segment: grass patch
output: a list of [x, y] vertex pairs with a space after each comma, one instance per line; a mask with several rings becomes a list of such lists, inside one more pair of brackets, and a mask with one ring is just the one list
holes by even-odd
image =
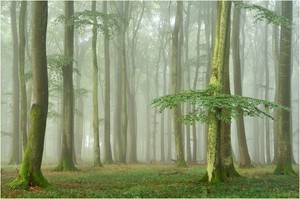
[[2, 167], [1, 186], [1, 197], [13, 197], [34, 198], [41, 197], [70, 198], [91, 198], [95, 197], [99, 198], [103, 197], [108, 198], [112, 197], [133, 198], [137, 197], [158, 198], [164, 197], [181, 198], [198, 197], [196, 198], [241, 197], [264, 198], [288, 197], [299, 198], [299, 176], [276, 176], [271, 174], [274, 168], [273, 166], [259, 168], [243, 169], [237, 169], [243, 177], [229, 179], [224, 183], [213, 184], [200, 182], [200, 180], [207, 168], [203, 166], [191, 166], [184, 168], [177, 168], [172, 165], [106, 165], [102, 168], [95, 168], [89, 165], [78, 165], [79, 171], [67, 172], [60, 172], [52, 171], [56, 165], [51, 166], [43, 167], [43, 174], [54, 187], [47, 189], [42, 189], [37, 187], [33, 187], [28, 191], [18, 189], [12, 190], [6, 185], [15, 178], [17, 174], [15, 167]]

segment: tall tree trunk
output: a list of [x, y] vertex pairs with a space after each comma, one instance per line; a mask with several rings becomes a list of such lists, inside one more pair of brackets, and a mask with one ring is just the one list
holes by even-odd
[[[195, 71], [195, 74], [193, 82], [193, 89], [196, 90], [197, 86], [199, 72], [200, 66], [200, 40], [201, 24], [202, 20], [201, 19], [201, 9], [199, 9], [198, 12], [197, 30], [197, 45], [196, 49], [197, 55], [197, 63]], [[196, 135], [197, 133], [196, 123], [193, 123], [192, 125], [193, 143], [193, 158], [192, 158], [194, 162], [196, 162], [197, 156], [197, 139]], [[194, 106], [193, 104], [192, 109], [195, 110], [195, 105]]]
[[[265, 100], [269, 100], [269, 78], [269, 73], [268, 54], [268, 23], [265, 23], [264, 44], [264, 56], [265, 76]], [[270, 119], [267, 117], [265, 117], [265, 127], [266, 139], [266, 162], [268, 165], [271, 161], [270, 148]], [[266, 1], [266, 8], [268, 8], [269, 3], [270, 2]], [[267, 107], [266, 112], [268, 114], [269, 114], [269, 110]]]
[[27, 102], [26, 85], [24, 72], [25, 70], [25, 50], [26, 44], [25, 29], [27, 6], [27, 1], [22, 1], [21, 4], [19, 19], [19, 69], [18, 73], [19, 77], [20, 99], [20, 130], [22, 138], [22, 142], [23, 150], [24, 152], [27, 144]]
[[[97, 52], [97, 26], [96, 28], [97, 21], [95, 17], [94, 21], [93, 30], [92, 43], [92, 47], [93, 67], [93, 131], [94, 143], [93, 141], [94, 147], [94, 166], [102, 166], [100, 156], [99, 129], [98, 102], [98, 86], [99, 82], [98, 77], [98, 73]], [[92, 11], [96, 13], [96, 1], [92, 1]]]
[[11, 17], [11, 30], [12, 34], [13, 52], [12, 68], [13, 68], [12, 72], [13, 88], [13, 119], [12, 126], [13, 124], [12, 149], [12, 156], [10, 160], [9, 164], [20, 164], [21, 160], [20, 149], [20, 141], [19, 143], [20, 137], [20, 132], [19, 125], [20, 127], [19, 114], [19, 88], [18, 67], [18, 40], [16, 12], [16, 2], [12, 0], [11, 5], [10, 13]]
[[127, 67], [126, 54], [126, 50], [125, 37], [128, 24], [128, 14], [129, 2], [127, 1], [125, 2], [119, 2], [120, 6], [120, 14], [123, 18], [123, 23], [121, 24], [120, 37], [120, 41], [121, 61], [120, 59], [121, 65], [121, 117], [121, 133], [120, 138], [121, 136], [120, 155], [120, 162], [125, 163], [126, 163], [127, 147], [127, 128], [128, 124], [127, 113], [127, 94], [126, 90], [127, 84]]
[[41, 171], [41, 167], [44, 145], [44, 141], [48, 108], [48, 78], [47, 71], [46, 48], [46, 43], [47, 21], [48, 11], [47, 0], [42, 2], [33, 2], [33, 7], [32, 52], [33, 95], [33, 104], [30, 113], [30, 126], [29, 130], [28, 143], [25, 150], [24, 158], [21, 165], [18, 177], [10, 184], [13, 187], [20, 187], [26, 189], [30, 186], [35, 186], [46, 187], [50, 185], [48, 181], [44, 177]]
[[[59, 164], [55, 170], [61, 171], [65, 171], [76, 170], [74, 163], [74, 153], [73, 155], [74, 149], [74, 99], [73, 76], [73, 61], [67, 65], [63, 67], [63, 127], [62, 150], [61, 158]], [[65, 20], [64, 43], [64, 56], [73, 60], [74, 42], [74, 25], [70, 25], [69, 21], [74, 12], [74, 1], [65, 1]]]
[[[234, 8], [233, 19], [233, 23], [232, 44], [233, 58], [234, 80], [234, 94], [242, 96], [242, 85], [241, 72], [240, 51], [240, 42], [239, 44], [240, 36], [240, 8], [239, 8], [235, 6]], [[245, 133], [244, 118], [241, 114], [236, 120], [237, 130], [238, 141], [239, 145], [240, 167], [251, 167], [251, 161], [248, 150], [246, 137]]]
[[[280, 42], [279, 74], [278, 89], [278, 102], [283, 105], [287, 107], [291, 108], [291, 50], [292, 32], [292, 28], [281, 25]], [[275, 168], [274, 173], [277, 174], [289, 175], [294, 174], [292, 167], [292, 162], [291, 155], [292, 151], [290, 135], [291, 135], [290, 129], [291, 127], [290, 113], [286, 110], [280, 109], [278, 112], [278, 161]], [[293, 5], [292, 1], [282, 1], [282, 16], [283, 16], [292, 21], [293, 11]]]
[[[146, 110], [146, 120], [147, 124], [146, 135], [146, 142], [145, 146], [146, 154], [146, 162], [150, 163], [150, 135], [151, 131], [150, 128], [150, 112], [148, 107]], [[149, 60], [147, 60], [146, 68], [147, 74], [146, 73], [147, 83], [146, 96], [146, 100], [147, 104], [150, 104], [150, 80], [149, 75], [150, 77], [149, 70]]]
[[[278, 102], [278, 95], [279, 95], [278, 91], [279, 77], [279, 71], [278, 73], [279, 67], [279, 41], [279, 31], [278, 26], [274, 24], [272, 32], [273, 32], [272, 37], [272, 51], [274, 59], [274, 63], [275, 81], [275, 98], [274, 100], [277, 104]], [[273, 122], [274, 140], [274, 157], [272, 163], [277, 163], [278, 155], [278, 144], [277, 146], [278, 140], [278, 120], [274, 120]], [[281, 2], [277, 1], [275, 3], [275, 12], [279, 14], [280, 10], [280, 3]], [[278, 111], [279, 110], [275, 109], [273, 114], [274, 116], [274, 118], [278, 118]]]
[[[182, 22], [183, 2], [178, 0], [177, 4], [175, 21], [175, 25], [172, 34], [172, 65], [171, 69], [172, 89], [172, 93], [177, 93], [180, 89], [180, 85], [178, 85], [178, 79], [180, 79], [180, 74], [178, 73], [179, 67], [180, 69], [180, 64], [178, 60], [178, 56], [182, 56], [181, 55], [178, 43], [178, 38], [180, 25]], [[175, 142], [177, 165], [178, 166], [186, 166], [186, 163], [184, 157], [184, 152], [182, 140], [182, 126], [178, 121], [179, 116], [180, 118], [180, 106], [173, 108], [173, 123]]]
[[[104, 138], [105, 162], [108, 163], [112, 163], [113, 161], [112, 156], [110, 136], [111, 135], [110, 120], [110, 63], [109, 44], [109, 36], [105, 34], [104, 39], [104, 43], [105, 63], [105, 78], [104, 76], [105, 82], [105, 103], [104, 101], [105, 106], [104, 110], [105, 114], [104, 119]], [[103, 1], [103, 10], [104, 14], [107, 14], [107, 1]]]
[[[185, 62], [186, 80], [186, 89], [190, 89], [191, 87], [190, 83], [191, 81], [190, 73], [189, 60], [189, 30], [190, 16], [191, 2], [188, 2], [186, 16], [184, 31], [185, 41], [184, 45], [185, 51]], [[192, 160], [191, 145], [190, 133], [191, 127], [190, 125], [186, 125], [186, 133], [186, 154], [187, 154], [186, 158], [187, 162], [190, 162]], [[191, 105], [186, 105], [185, 109], [186, 113], [192, 112], [191, 111]]]
[[[217, 182], [225, 180], [227, 177], [236, 176], [238, 175], [234, 168], [233, 161], [231, 153], [230, 130], [230, 123], [226, 123], [222, 122], [216, 117], [215, 113], [209, 112], [208, 142], [207, 157], [207, 174], [201, 179], [210, 182]], [[214, 51], [213, 55], [211, 72], [210, 84], [214, 86], [218, 86], [222, 85], [223, 87], [222, 93], [230, 93], [229, 82], [229, 70], [230, 28], [230, 20], [231, 2], [225, 1], [218, 2], [217, 14], [218, 12], [216, 27], [216, 31], [214, 45]], [[231, 114], [223, 110], [218, 109], [217, 112], [224, 114]], [[221, 91], [215, 91], [216, 93]]]

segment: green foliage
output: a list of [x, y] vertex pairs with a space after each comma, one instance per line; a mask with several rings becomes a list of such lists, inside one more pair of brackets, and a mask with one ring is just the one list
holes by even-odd
[[270, 10], [264, 7], [254, 4], [250, 4], [238, 1], [233, 2], [240, 8], [245, 9], [251, 10], [255, 10], [257, 12], [255, 16], [254, 15], [255, 21], [255, 23], [259, 21], [266, 20], [268, 24], [269, 23], [272, 23], [277, 25], [281, 25], [287, 27], [287, 28], [291, 28], [293, 24], [292, 21], [291, 21], [285, 17], [282, 16], [273, 11]]
[[29, 191], [18, 189], [12, 189], [7, 186], [7, 182], [10, 182], [14, 178], [15, 168], [6, 166], [2, 167], [1, 195], [4, 199], [10, 197], [33, 198], [130, 198], [142, 197], [147, 198], [247, 198], [276, 198], [280, 197], [287, 198], [299, 198], [299, 176], [277, 176], [271, 175], [274, 166], [254, 169], [246, 169], [238, 170], [244, 177], [236, 178], [230, 178], [224, 183], [211, 184], [204, 182], [200, 182], [200, 178], [206, 171], [206, 166], [191, 166], [184, 168], [177, 168], [173, 165], [139, 165], [107, 165], [101, 168], [94, 168], [90, 165], [78, 165], [79, 171], [60, 173], [62, 172], [53, 172], [53, 166], [43, 167], [43, 172], [53, 186], [52, 188], [42, 189], [34, 187]]
[[[97, 11], [86, 10], [82, 12], [75, 12], [68, 22], [68, 25], [74, 25], [75, 28], [79, 30], [84, 30], [89, 27], [91, 27], [96, 24], [97, 29], [102, 33], [107, 36], [110, 37], [115, 33], [116, 33], [119, 28], [118, 23], [118, 17], [114, 14], [105, 14], [101, 12]], [[65, 19], [63, 15], [60, 15], [56, 20], [56, 22], [64, 22]], [[95, 24], [95, 20], [96, 18], [96, 22]]]
[[[270, 109], [281, 108], [286, 110], [290, 110], [289, 109], [281, 105], [271, 102], [263, 100], [235, 95], [223, 94], [216, 92], [220, 89], [210, 86], [204, 90], [192, 90], [182, 91], [178, 93], [166, 95], [162, 97], [156, 99], [152, 101], [152, 105], [159, 108], [160, 113], [167, 108], [171, 109], [182, 104], [186, 103], [196, 105], [196, 108], [192, 112], [188, 113], [180, 118], [180, 122], [187, 124], [191, 124], [197, 121], [208, 123], [209, 121], [208, 116], [208, 112], [216, 114], [216, 117], [220, 120], [227, 122], [230, 122], [232, 118], [235, 119], [241, 114], [245, 116], [258, 117], [266, 116], [272, 119], [275, 119], [263, 110], [260, 106]], [[232, 113], [227, 116], [222, 115], [219, 109], [224, 109]]]
[[49, 81], [54, 80], [56, 80], [57, 81], [62, 79], [62, 69], [67, 66], [71, 64], [76, 61], [73, 58], [64, 56], [65, 55], [57, 54], [53, 54], [48, 56], [47, 57], [48, 68], [50, 72], [49, 75]]

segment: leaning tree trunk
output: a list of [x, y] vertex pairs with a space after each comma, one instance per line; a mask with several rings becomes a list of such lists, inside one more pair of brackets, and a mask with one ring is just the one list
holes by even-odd
[[[64, 66], [62, 70], [63, 74], [63, 127], [62, 146], [62, 150], [60, 162], [55, 170], [61, 171], [65, 171], [76, 170], [74, 163], [73, 157], [74, 143], [74, 99], [73, 76], [73, 61]], [[64, 51], [64, 56], [73, 60], [74, 25], [69, 25], [69, 21], [74, 12], [74, 1], [65, 1], [65, 16]]]
[[[281, 25], [280, 42], [280, 51], [279, 66], [278, 97], [278, 103], [290, 108], [291, 108], [291, 50], [292, 32], [292, 28]], [[292, 167], [292, 160], [291, 155], [292, 151], [290, 135], [291, 125], [290, 114], [288, 110], [279, 109], [278, 112], [278, 159], [274, 173], [277, 174], [289, 175], [294, 174]], [[283, 16], [292, 21], [292, 5], [293, 7], [292, 1], [282, 1], [282, 16]]]
[[34, 2], [33, 5], [32, 49], [32, 62], [33, 96], [33, 104], [30, 113], [30, 126], [29, 130], [28, 143], [25, 150], [24, 158], [21, 165], [18, 177], [11, 184], [12, 187], [19, 187], [27, 189], [30, 186], [36, 186], [45, 187], [50, 186], [49, 182], [44, 177], [41, 171], [41, 167], [44, 145], [44, 141], [48, 108], [48, 78], [47, 71], [46, 48], [46, 43], [47, 21], [48, 11], [47, 0], [42, 2]]
[[[235, 6], [234, 8], [233, 21], [232, 45], [233, 57], [234, 81], [234, 94], [242, 96], [242, 88], [241, 71], [240, 50], [240, 45], [239, 41], [240, 29], [240, 8], [239, 8]], [[239, 147], [240, 157], [240, 167], [251, 167], [251, 161], [248, 150], [246, 136], [245, 132], [244, 117], [241, 115], [239, 115], [236, 121]]]
[[[172, 35], [172, 59], [171, 63], [172, 63], [171, 71], [172, 89], [172, 93], [175, 93], [179, 91], [178, 78], [179, 80], [180, 75], [178, 72], [180, 64], [178, 61], [178, 55], [180, 55], [178, 47], [178, 40], [179, 30], [182, 19], [183, 6], [183, 2], [178, 0], [177, 5], [175, 23], [175, 24]], [[186, 163], [184, 159], [184, 152], [182, 140], [182, 127], [180, 123], [179, 124], [178, 119], [180, 116], [180, 106], [178, 106], [173, 109], [173, 126], [175, 141], [176, 152], [177, 166], [186, 166]]]

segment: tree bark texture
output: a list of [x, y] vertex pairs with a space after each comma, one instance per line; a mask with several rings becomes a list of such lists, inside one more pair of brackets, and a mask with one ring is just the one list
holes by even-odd
[[[175, 25], [172, 34], [172, 58], [171, 65], [172, 63], [171, 71], [172, 89], [172, 93], [177, 93], [180, 89], [180, 88], [177, 81], [180, 79], [180, 73], [178, 73], [178, 71], [180, 64], [178, 60], [178, 55], [180, 55], [178, 42], [178, 38], [180, 25], [182, 23], [183, 3], [182, 1], [178, 1], [177, 4], [176, 12]], [[182, 126], [178, 121], [179, 116], [180, 118], [180, 106], [173, 108], [173, 125], [175, 141], [176, 155], [177, 166], [186, 166], [186, 163], [184, 157], [184, 153], [182, 135]]]
[[25, 70], [25, 49], [26, 45], [25, 28], [27, 9], [27, 1], [22, 1], [21, 4], [19, 19], [19, 68], [18, 73], [19, 77], [20, 99], [20, 131], [22, 138], [22, 142], [23, 150], [24, 152], [27, 144], [27, 102], [26, 85], [24, 72]]
[[[217, 182], [222, 181], [226, 179], [226, 177], [234, 176], [238, 175], [234, 168], [233, 163], [231, 152], [230, 133], [230, 124], [222, 122], [217, 118], [215, 114], [210, 112], [209, 115], [208, 138], [207, 161], [207, 174], [201, 180], [207, 180], [210, 182]], [[230, 42], [229, 44], [230, 36], [230, 20], [231, 2], [225, 1], [218, 2], [216, 32], [214, 42], [214, 51], [213, 55], [211, 73], [210, 84], [213, 86], [223, 86], [221, 93], [229, 93], [229, 54]], [[230, 114], [223, 110], [218, 109], [217, 112], [224, 114]], [[221, 91], [215, 91], [216, 93]]]
[[46, 187], [50, 186], [49, 182], [44, 177], [41, 171], [41, 167], [44, 145], [44, 141], [48, 108], [48, 78], [47, 71], [46, 48], [46, 39], [47, 23], [48, 11], [47, 0], [42, 2], [34, 2], [33, 5], [32, 49], [32, 55], [33, 101], [30, 113], [30, 124], [28, 140], [28, 144], [25, 150], [24, 158], [21, 165], [18, 177], [11, 184], [12, 187], [20, 187], [26, 189], [30, 186], [35, 186]]
[[[278, 93], [278, 103], [290, 108], [291, 108], [291, 50], [292, 32], [292, 28], [281, 25], [280, 42], [280, 51], [279, 66]], [[292, 151], [290, 135], [291, 135], [291, 120], [289, 111], [288, 111], [279, 108], [278, 113], [278, 159], [274, 173], [277, 174], [289, 175], [294, 174], [292, 167]], [[293, 7], [292, 1], [282, 1], [282, 16], [283, 16], [292, 21]]]
[[[240, 53], [240, 18], [241, 12], [240, 8], [239, 8], [235, 6], [233, 15], [232, 40], [233, 61], [234, 79], [234, 91], [235, 95], [239, 95], [241, 96], [243, 95], [242, 90], [241, 68]], [[242, 167], [251, 167], [251, 160], [249, 154], [247, 145], [247, 141], [245, 131], [244, 118], [241, 114], [236, 121], [239, 150], [240, 162], [239, 166]]]
[[[63, 74], [63, 128], [62, 145], [62, 149], [61, 158], [57, 167], [55, 170], [61, 171], [65, 171], [76, 170], [74, 163], [73, 150], [74, 152], [74, 99], [73, 76], [73, 62], [71, 62], [64, 66], [62, 70]], [[64, 47], [64, 55], [65, 57], [73, 59], [74, 43], [74, 25], [70, 25], [69, 21], [74, 12], [74, 1], [65, 1], [65, 14]]]
[[[92, 42], [93, 72], [93, 136], [94, 140], [93, 144], [94, 152], [94, 166], [102, 166], [100, 156], [100, 148], [99, 127], [98, 104], [98, 84], [99, 82], [98, 77], [98, 73], [97, 50], [97, 26], [96, 28], [97, 21], [95, 18], [94, 20]], [[95, 12], [96, 10], [96, 1], [92, 1], [92, 11]]]
[[[113, 161], [112, 156], [111, 143], [110, 136], [111, 138], [111, 133], [110, 114], [110, 67], [110, 63], [109, 44], [109, 37], [108, 35], [104, 35], [104, 40], [105, 66], [105, 74], [104, 78], [105, 84], [105, 99], [104, 105], [105, 103], [104, 113], [105, 111], [104, 118], [104, 141], [105, 161], [107, 163], [112, 163]], [[107, 14], [107, 1], [103, 1], [103, 10], [104, 14]]]
[[13, 96], [12, 95], [13, 101], [13, 117], [12, 128], [13, 132], [12, 141], [12, 156], [10, 160], [9, 164], [20, 164], [21, 160], [20, 147], [20, 141], [19, 143], [20, 137], [20, 132], [19, 125], [20, 127], [19, 114], [19, 99], [20, 97], [19, 92], [19, 88], [18, 67], [18, 38], [17, 27], [16, 6], [16, 2], [12, 0], [11, 5], [10, 13], [11, 17], [11, 30], [12, 34], [13, 52], [12, 68], [13, 68], [12, 72]]

